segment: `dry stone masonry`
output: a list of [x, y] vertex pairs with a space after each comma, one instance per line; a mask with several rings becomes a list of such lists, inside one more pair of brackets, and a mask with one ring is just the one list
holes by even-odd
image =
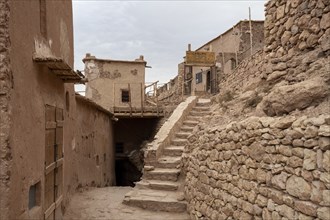
[[185, 184], [185, 195], [188, 201], [188, 209], [193, 219], [224, 219], [228, 218], [241, 219], [311, 219], [316, 218], [329, 219], [330, 213], [330, 115], [322, 115], [318, 117], [309, 118], [305, 116], [297, 118], [289, 116], [280, 118], [264, 117], [251, 117], [239, 122], [221, 126], [207, 126], [207, 124], [199, 125], [199, 130], [188, 138], [189, 143], [186, 147], [185, 156], [186, 179]]
[[266, 3], [265, 38], [265, 47], [250, 58], [242, 62], [231, 75], [225, 76], [220, 80], [220, 94], [213, 98], [212, 115], [203, 120], [189, 137], [183, 156], [183, 165], [186, 176], [184, 191], [188, 206], [188, 211], [192, 219], [330, 219], [330, 114], [330, 85], [330, 0], [271, 0]]

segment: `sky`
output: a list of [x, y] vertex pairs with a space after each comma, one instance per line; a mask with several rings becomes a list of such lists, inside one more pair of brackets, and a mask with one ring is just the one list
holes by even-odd
[[165, 0], [152, 1], [150, 0], [128, 0], [124, 1], [102, 0], [73, 0], [74, 41], [75, 69], [84, 70], [84, 65], [82, 61], [86, 53], [90, 53], [98, 58], [121, 60], [134, 60], [142, 54], [147, 62], [147, 65], [153, 68], [146, 68], [146, 82], [154, 82], [158, 80], [161, 83], [166, 83], [177, 75], [177, 65], [182, 62], [189, 43], [192, 45], [192, 50], [195, 50], [210, 40], [218, 36], [240, 21], [249, 18], [249, 12], [248, 8], [251, 7], [252, 20], [264, 20], [264, 5], [267, 0], [243, 1], [231, 0], [233, 1], [215, 0], [211, 1]]

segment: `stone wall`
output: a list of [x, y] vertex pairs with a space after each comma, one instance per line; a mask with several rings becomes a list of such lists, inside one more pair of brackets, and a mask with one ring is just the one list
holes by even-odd
[[254, 80], [259, 77], [262, 73], [262, 66], [264, 62], [264, 54], [262, 50], [259, 50], [254, 54], [250, 57], [242, 61], [235, 69], [232, 73], [226, 73], [228, 74], [223, 73], [221, 74], [219, 88], [220, 88], [220, 92], [222, 92], [229, 89], [233, 91], [238, 91], [242, 89], [247, 87], [254, 82], [256, 82]]
[[[311, 77], [312, 72], [320, 69], [325, 62], [329, 63], [330, 37], [330, 4], [329, 0], [315, 0], [307, 1], [295, 0], [285, 1], [271, 0], [266, 5], [265, 34], [265, 47], [264, 49], [268, 63], [264, 68], [267, 75], [267, 79], [272, 78], [283, 78], [291, 84], [300, 82]], [[323, 59], [327, 59], [324, 63]], [[329, 71], [329, 66], [327, 70]]]
[[10, 175], [10, 169], [12, 158], [11, 151], [11, 147], [9, 141], [10, 132], [11, 114], [11, 107], [9, 103], [11, 95], [12, 81], [12, 74], [10, 66], [10, 61], [9, 52], [10, 48], [9, 29], [9, 19], [10, 13], [9, 4], [9, 0], [0, 0], [0, 21], [1, 25], [0, 30], [0, 94], [0, 158], [1, 161], [0, 166], [0, 190], [1, 194], [0, 199], [0, 219], [9, 219], [9, 200], [10, 196], [8, 188], [11, 180]]
[[297, 118], [291, 116], [279, 118], [263, 117], [250, 117], [243, 121], [222, 126], [209, 126], [205, 124], [199, 125], [199, 130], [189, 137], [189, 143], [186, 149], [187, 156], [185, 160], [186, 178], [185, 195], [189, 205], [188, 209], [192, 219], [225, 219], [231, 217], [237, 219], [311, 219], [315, 218], [330, 219], [330, 115], [321, 115], [310, 119], [305, 116]]
[[186, 147], [183, 163], [186, 171], [185, 193], [191, 217], [201, 219], [311, 219], [330, 219], [330, 118], [329, 114], [330, 98], [330, 64], [329, 60], [330, 48], [330, 2], [326, 0], [290, 0], [286, 1], [272, 0], [266, 4], [265, 36], [265, 48], [250, 59], [242, 62], [231, 75], [225, 75], [220, 81], [220, 93], [214, 100], [219, 102], [212, 106], [213, 112], [211, 116], [205, 119], [205, 123], [198, 126], [189, 138], [189, 143]]

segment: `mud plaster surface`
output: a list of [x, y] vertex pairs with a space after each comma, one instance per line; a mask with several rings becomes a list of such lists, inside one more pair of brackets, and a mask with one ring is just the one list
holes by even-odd
[[187, 213], [180, 213], [156, 212], [150, 211], [135, 207], [133, 207], [122, 204], [122, 202], [126, 193], [133, 189], [130, 187], [107, 187], [103, 188], [91, 188], [82, 190], [74, 195], [68, 207], [64, 216], [64, 220], [69, 220], [73, 219], [86, 220], [100, 219], [115, 220], [181, 220], [186, 220], [190, 219]]

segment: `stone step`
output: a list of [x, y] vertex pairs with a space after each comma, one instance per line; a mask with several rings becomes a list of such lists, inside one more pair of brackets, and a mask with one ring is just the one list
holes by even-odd
[[186, 120], [196, 121], [200, 121], [201, 117], [199, 116], [194, 116], [188, 115], [186, 118]]
[[195, 108], [194, 106], [192, 110], [194, 111], [205, 112], [210, 111], [210, 107], [206, 106], [195, 106]]
[[176, 135], [177, 138], [182, 139], [186, 139], [191, 133], [192, 132], [178, 132]]
[[171, 141], [172, 145], [179, 146], [183, 146], [187, 143], [187, 139], [182, 139], [176, 138], [172, 140]]
[[170, 147], [165, 147], [163, 153], [165, 154], [163, 155], [174, 156], [181, 156], [184, 150], [184, 146], [168, 146]]
[[181, 132], [192, 132], [194, 128], [195, 127], [182, 126], [181, 128]]
[[198, 121], [186, 120], [183, 122], [184, 127], [185, 126], [189, 126], [193, 127], [197, 125], [199, 122]]
[[181, 159], [180, 155], [178, 156], [163, 156], [158, 159], [158, 163], [157, 163], [156, 167], [161, 168], [176, 168], [180, 167]]
[[180, 173], [180, 169], [168, 168], [155, 168], [155, 169], [150, 171], [146, 171], [143, 176], [144, 177], [149, 180], [155, 180], [172, 181], [177, 181], [178, 177]]
[[179, 186], [179, 182], [168, 181], [154, 180], [144, 180], [137, 182], [136, 185], [139, 189], [153, 189], [160, 190], [173, 191], [177, 190]]
[[197, 103], [196, 102], [196, 106], [199, 106], [197, 107], [202, 106], [210, 106], [211, 104], [211, 100], [209, 99], [199, 99]]
[[207, 115], [211, 113], [210, 111], [202, 111], [204, 112], [198, 111], [194, 111], [194, 110], [190, 112], [190, 115], [193, 116], [203, 116]]
[[136, 189], [126, 194], [123, 202], [124, 204], [139, 207], [145, 209], [156, 211], [179, 212], [185, 212], [187, 207], [187, 206], [186, 202], [182, 201], [178, 201], [177, 196], [178, 198], [178, 194], [176, 192], [156, 190], [146, 189]]

